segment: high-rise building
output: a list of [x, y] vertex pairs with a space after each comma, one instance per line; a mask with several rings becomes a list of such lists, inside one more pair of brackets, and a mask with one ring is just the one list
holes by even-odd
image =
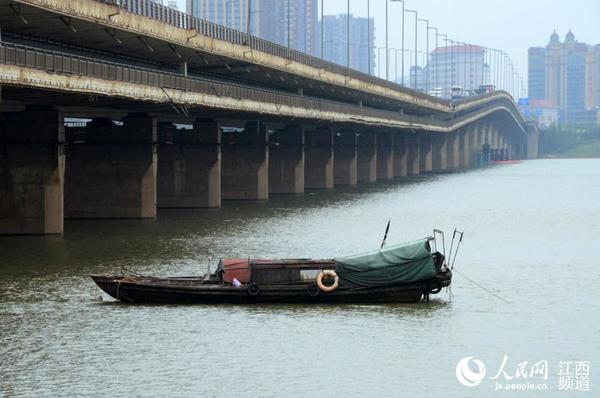
[[471, 91], [479, 89], [481, 85], [489, 84], [490, 80], [490, 70], [488, 65], [485, 60], [485, 49], [479, 46], [473, 45], [463, 45], [461, 46], [452, 46], [438, 47], [431, 52], [429, 60], [425, 70], [426, 90], [429, 91], [436, 89], [441, 88], [442, 96], [448, 99], [451, 95], [452, 87], [458, 86], [465, 90]]
[[425, 69], [420, 66], [411, 66], [409, 72], [409, 82], [410, 86], [408, 87], [415, 89], [419, 91], [425, 91], [426, 87]]
[[[600, 45], [593, 47], [584, 43], [577, 42], [571, 30], [565, 37], [565, 41], [561, 43], [559, 35], [554, 31], [546, 48], [537, 47], [529, 49], [529, 88], [530, 98], [546, 100], [558, 107], [561, 123], [574, 125], [595, 123], [600, 103], [600, 86], [599, 82], [600, 70]], [[543, 91], [541, 87], [541, 81], [542, 77], [544, 82]], [[540, 63], [544, 59], [543, 70]]]
[[[323, 57], [327, 60], [344, 66], [348, 65], [348, 56], [349, 54], [349, 67], [366, 73], [374, 71], [375, 52], [374, 21], [363, 17], [356, 17], [350, 13], [349, 20], [347, 14], [340, 14], [338, 15], [325, 15], [323, 19]], [[317, 30], [319, 37], [317, 43], [318, 54], [320, 57], [320, 48], [321, 42], [319, 25]], [[348, 47], [348, 22], [350, 27], [349, 41], [350, 45]]]
[[253, 0], [253, 11], [259, 15], [259, 22], [255, 34], [263, 39], [271, 41], [287, 47], [289, 43], [290, 48], [312, 55], [317, 55], [317, 44], [318, 0]]
[[[196, 17], [203, 19], [244, 32], [246, 31], [248, 6], [251, 0], [187, 0], [187, 12]], [[251, 5], [255, 8], [255, 3], [261, 0], [254, 0]]]
[[546, 100], [546, 56], [544, 48], [539, 47], [529, 48], [528, 58], [529, 62], [528, 67], [528, 88], [529, 98], [535, 100]]
[[278, 44], [312, 55], [316, 55], [318, 8], [318, 0], [187, 0], [187, 12], [197, 17], [211, 21], [243, 32], [247, 30], [249, 6], [250, 8], [250, 30], [253, 35]]

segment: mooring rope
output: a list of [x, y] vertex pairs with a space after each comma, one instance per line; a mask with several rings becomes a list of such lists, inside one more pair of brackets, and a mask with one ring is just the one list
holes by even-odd
[[455, 269], [451, 272], [454, 272], [461, 276], [476, 286], [497, 298], [507, 304], [511, 304], [511, 302], [505, 299], [492, 291], [491, 290], [484, 287], [465, 275], [456, 269]]

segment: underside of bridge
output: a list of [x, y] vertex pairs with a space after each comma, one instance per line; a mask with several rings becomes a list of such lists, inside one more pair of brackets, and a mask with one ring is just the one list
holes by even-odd
[[[311, 67], [267, 54], [243, 54], [243, 47], [192, 35], [189, 29], [167, 28], [149, 18], [121, 13], [113, 6], [91, 0], [78, 0], [71, 3], [59, 0], [0, 1], [0, 25], [3, 35], [0, 44], [0, 234], [62, 234], [64, 218], [155, 218], [159, 207], [178, 208], [220, 207], [222, 200], [265, 200], [275, 194], [302, 194], [308, 189], [332, 189], [337, 185], [353, 185], [413, 176], [424, 173], [444, 173], [486, 165], [493, 161], [536, 157], [537, 133], [526, 125], [505, 93], [470, 98], [453, 104], [404, 89], [390, 90], [387, 82], [378, 87], [359, 76], [336, 76], [324, 68], [321, 77], [314, 76]], [[185, 46], [180, 36], [191, 38]]]
[[154, 218], [159, 207], [178, 208], [219, 207], [222, 200], [266, 200], [272, 194], [302, 194], [308, 189], [331, 189], [338, 185], [352, 185], [434, 172], [444, 173], [488, 164], [492, 161], [524, 158], [531, 147], [508, 113], [500, 111], [465, 125], [449, 133], [437, 133], [424, 129], [391, 128], [246, 113], [235, 113], [209, 108], [191, 108], [186, 115], [178, 114], [167, 105], [58, 93], [50, 91], [4, 86], [0, 108], [0, 234], [62, 234], [64, 218]]

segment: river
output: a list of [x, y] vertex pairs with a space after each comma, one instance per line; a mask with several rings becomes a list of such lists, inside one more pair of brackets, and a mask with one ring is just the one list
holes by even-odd
[[[459, 173], [430, 176], [352, 188], [310, 192], [300, 196], [276, 196], [263, 203], [226, 202], [220, 210], [161, 210], [157, 221], [67, 221], [63, 237], [0, 237], [0, 396], [395, 396], [485, 397], [490, 396], [600, 396], [600, 374], [592, 370], [600, 364], [600, 255], [596, 252], [600, 238], [600, 159], [584, 160], [538, 160]], [[389, 217], [392, 221], [388, 243], [411, 241], [430, 234], [434, 226], [450, 233], [455, 227], [465, 231], [465, 238], [455, 268], [489, 292], [455, 273], [451, 295], [444, 290], [428, 304], [404, 305], [276, 306], [131, 306], [112, 302], [99, 294], [88, 274], [120, 271], [123, 267], [148, 275], [187, 275], [204, 273], [220, 256], [265, 257], [334, 257], [377, 248]], [[458, 361], [471, 355], [485, 364], [487, 373], [479, 386], [467, 387], [457, 381], [456, 368]], [[581, 361], [572, 391], [566, 391], [559, 362]], [[514, 377], [525, 360], [525, 367], [547, 363], [548, 376]], [[495, 392], [495, 388], [519, 388], [509, 384], [528, 381], [547, 385], [542, 390]], [[585, 363], [591, 364], [587, 393], [585, 389]]]

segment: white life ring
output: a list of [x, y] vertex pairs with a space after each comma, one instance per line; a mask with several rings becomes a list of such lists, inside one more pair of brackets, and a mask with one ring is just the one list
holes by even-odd
[[[319, 273], [316, 282], [319, 289], [325, 292], [331, 292], [337, 289], [339, 285], [339, 278], [335, 271], [333, 270], [324, 270]], [[334, 283], [330, 286], [325, 286], [322, 281], [325, 275], [334, 277]]]

